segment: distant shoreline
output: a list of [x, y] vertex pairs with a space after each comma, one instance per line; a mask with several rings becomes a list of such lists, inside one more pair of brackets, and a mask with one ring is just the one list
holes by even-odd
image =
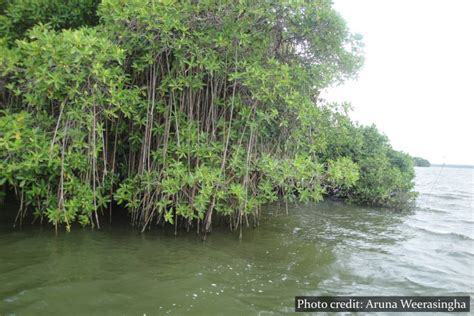
[[474, 165], [470, 165], [452, 164], [431, 164], [431, 167], [443, 167], [443, 166], [447, 168], [465, 168], [474, 169]]

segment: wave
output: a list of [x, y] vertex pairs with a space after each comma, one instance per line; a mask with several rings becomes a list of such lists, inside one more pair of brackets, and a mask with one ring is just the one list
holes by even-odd
[[452, 257], [463, 258], [467, 258], [471, 260], [473, 257], [474, 259], [474, 254], [466, 251], [460, 251], [446, 250], [445, 253], [446, 254]]
[[416, 226], [415, 225], [405, 224], [408, 226], [414, 229], [419, 230], [426, 233], [433, 235], [443, 236], [447, 236], [456, 238], [464, 240], [474, 240], [472, 237], [463, 234], [452, 232], [442, 232]]
[[421, 211], [425, 211], [435, 213], [442, 213], [447, 214], [450, 212], [445, 211], [445, 210], [433, 208], [425, 206], [418, 206], [417, 209]]
[[450, 200], [469, 200], [474, 198], [474, 196], [470, 194], [450, 193], [421, 193], [421, 196], [428, 198], [435, 197], [433, 198], [438, 198]]

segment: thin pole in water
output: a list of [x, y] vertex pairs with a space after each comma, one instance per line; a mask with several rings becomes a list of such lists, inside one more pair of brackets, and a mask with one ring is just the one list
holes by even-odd
[[439, 179], [446, 164], [445, 161], [442, 165], [440, 170], [438, 174], [435, 179], [436, 180], [432, 183], [426, 202], [426, 204], [428, 204], [431, 197], [431, 195], [435, 185], [437, 184]]

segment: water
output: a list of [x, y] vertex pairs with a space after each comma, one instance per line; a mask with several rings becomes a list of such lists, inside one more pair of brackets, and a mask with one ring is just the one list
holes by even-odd
[[184, 313], [240, 315], [245, 314], [273, 315], [293, 311], [294, 295], [472, 295], [474, 291], [474, 236], [473, 231], [474, 169], [436, 168], [417, 168], [416, 188], [420, 193], [415, 211], [406, 213], [327, 202], [316, 205], [294, 205], [286, 216], [283, 206], [279, 212], [277, 204], [268, 206], [260, 228], [244, 230], [243, 241], [223, 228], [216, 231], [204, 243], [192, 233], [182, 233], [175, 239], [170, 232], [156, 229], [143, 235], [123, 224], [116, 223], [99, 231], [75, 228], [70, 234], [62, 232], [56, 238], [52, 229], [42, 229], [38, 226], [15, 229], [3, 222], [0, 228], [0, 314], [25, 315], [79, 314], [94, 315], [129, 315], [180, 314]]

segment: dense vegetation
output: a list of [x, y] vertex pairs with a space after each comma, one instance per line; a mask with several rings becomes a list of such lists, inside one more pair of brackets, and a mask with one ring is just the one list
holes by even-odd
[[327, 0], [298, 1], [294, 0], [218, 1], [129, 0], [77, 1], [2, 1], [0, 6], [2, 24], [0, 53], [0, 183], [15, 189], [21, 203], [17, 222], [31, 211], [38, 220], [46, 219], [55, 226], [64, 225], [68, 230], [73, 222], [100, 228], [100, 217], [112, 211], [112, 204], [117, 203], [129, 210], [132, 224], [144, 230], [153, 222], [209, 232], [213, 219], [220, 217], [233, 231], [249, 224], [258, 225], [261, 205], [275, 200], [310, 202], [332, 196], [356, 203], [386, 206], [400, 206], [413, 198], [413, 160], [407, 155], [393, 150], [388, 141], [375, 127], [360, 126], [349, 119], [347, 105], [328, 104], [318, 98], [322, 89], [355, 76], [363, 63], [361, 39], [349, 32], [344, 22]]
[[430, 167], [431, 165], [431, 163], [427, 160], [423, 158], [417, 157], [413, 157], [414, 162], [414, 166], [421, 167]]

